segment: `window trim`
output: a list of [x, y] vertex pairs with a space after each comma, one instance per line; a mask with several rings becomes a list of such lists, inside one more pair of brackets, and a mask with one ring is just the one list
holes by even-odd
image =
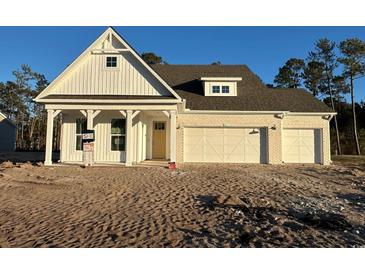
[[[114, 56], [108, 55], [106, 57], [105, 55], [104, 64], [104, 69], [108, 70], [119, 69], [119, 61], [118, 56]], [[109, 67], [107, 66], [108, 60], [107, 62], [108, 58], [116, 58], [116, 66], [114, 67]]]
[[[233, 82], [205, 82], [204, 85], [204, 96], [214, 96], [216, 97], [223, 96], [221, 97], [237, 96], [237, 83]], [[213, 93], [213, 87], [215, 86], [220, 86], [220, 92], [218, 93]], [[228, 86], [229, 88], [229, 92], [222, 92], [222, 90], [224, 86]], [[227, 91], [227, 88], [225, 88], [225, 91]], [[216, 90], [217, 92], [217, 88], [215, 88]]]
[[[112, 118], [110, 122], [110, 146], [111, 144], [110, 150], [113, 152], [124, 152], [126, 151], [125, 142], [124, 143], [124, 150], [114, 150], [112, 145], [112, 141], [113, 137], [124, 137], [124, 141], [125, 140], [126, 132], [126, 126], [125, 128], [126, 119], [118, 118]], [[112, 133], [112, 121], [114, 120], [122, 120], [122, 124], [124, 120], [124, 133]]]

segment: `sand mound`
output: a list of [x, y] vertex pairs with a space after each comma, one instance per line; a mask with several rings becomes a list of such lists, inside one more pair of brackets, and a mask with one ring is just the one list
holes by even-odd
[[361, 170], [357, 169], [350, 169], [349, 172], [350, 174], [356, 177], [365, 177], [365, 172]]
[[12, 162], [10, 161], [7, 161], [3, 162], [0, 166], [2, 168], [12, 168], [14, 166]]
[[26, 169], [33, 168], [33, 166], [31, 162], [28, 162], [24, 163], [17, 163], [17, 166], [21, 168]]
[[235, 206], [239, 206], [243, 205], [243, 203], [240, 198], [235, 196], [229, 195], [218, 195], [216, 198], [217, 203], [222, 205]]

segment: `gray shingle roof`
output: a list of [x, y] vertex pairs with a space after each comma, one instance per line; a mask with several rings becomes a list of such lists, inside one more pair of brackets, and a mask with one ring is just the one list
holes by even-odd
[[[333, 112], [328, 106], [314, 97], [307, 91], [300, 89], [271, 89], [266, 87], [259, 77], [252, 73], [248, 67], [244, 65], [152, 65], [152, 68], [184, 99], [186, 99], [186, 107], [193, 110], [228, 110], [251, 111], [281, 111], [304, 112]], [[224, 97], [204, 96], [203, 84], [199, 79], [202, 77], [242, 77], [242, 81], [238, 82], [237, 87], [237, 96], [233, 97]]]

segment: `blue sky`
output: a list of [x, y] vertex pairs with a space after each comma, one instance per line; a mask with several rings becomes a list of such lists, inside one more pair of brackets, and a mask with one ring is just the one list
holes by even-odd
[[[171, 64], [209, 64], [215, 61], [220, 61], [224, 64], [246, 64], [266, 83], [272, 83], [274, 76], [278, 73], [278, 68], [284, 64], [287, 59], [292, 57], [305, 58], [308, 52], [313, 49], [314, 42], [320, 38], [327, 38], [337, 42], [349, 38], [356, 37], [365, 40], [365, 27], [114, 27], [139, 53], [150, 51], [162, 56], [164, 60]], [[36, 71], [44, 74], [48, 80], [52, 80], [103, 32], [106, 27], [0, 27], [0, 82], [12, 79], [12, 71], [19, 68], [21, 64], [29, 64]], [[356, 81], [356, 98], [365, 100], [365, 78]]]

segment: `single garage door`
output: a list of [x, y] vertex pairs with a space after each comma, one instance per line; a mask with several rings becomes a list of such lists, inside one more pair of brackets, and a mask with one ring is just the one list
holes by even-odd
[[283, 129], [283, 162], [288, 163], [321, 163], [321, 133], [319, 129]]
[[184, 128], [184, 162], [210, 162], [233, 163], [266, 163], [266, 130], [263, 128], [220, 128]]

